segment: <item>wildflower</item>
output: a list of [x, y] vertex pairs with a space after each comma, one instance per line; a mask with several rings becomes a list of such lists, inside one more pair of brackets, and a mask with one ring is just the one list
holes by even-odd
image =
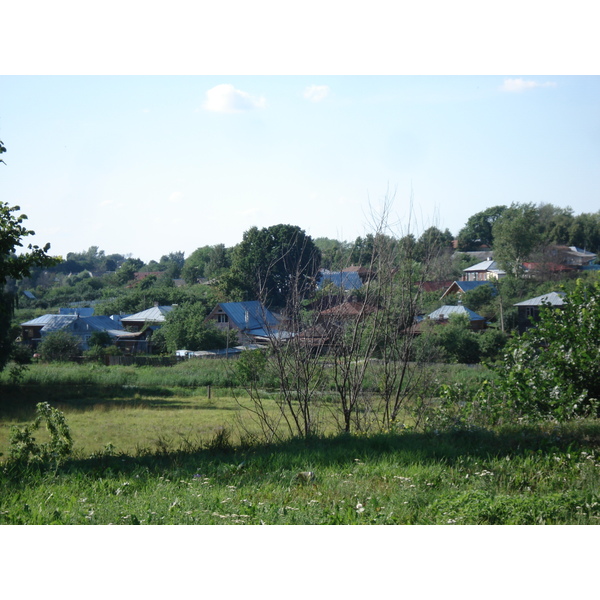
[[364, 512], [365, 509], [361, 503], [357, 503], [356, 508], [357, 513], [361, 513]]

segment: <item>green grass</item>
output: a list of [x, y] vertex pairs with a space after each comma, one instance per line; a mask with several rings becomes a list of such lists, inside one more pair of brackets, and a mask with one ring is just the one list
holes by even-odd
[[[470, 524], [596, 524], [600, 518], [600, 426], [595, 422], [583, 422], [566, 427], [514, 428], [496, 432], [455, 432], [437, 435], [410, 433], [395, 435], [321, 437], [309, 441], [293, 440], [277, 445], [211, 448], [166, 449], [72, 460], [58, 469], [45, 472], [32, 471], [13, 477], [5, 474], [0, 502], [0, 523], [11, 524]], [[316, 482], [305, 484], [295, 481], [298, 471], [314, 470]]]
[[[293, 439], [275, 445], [258, 444], [246, 435], [248, 431], [258, 431], [248, 412], [240, 408], [249, 398], [232, 390], [212, 386], [210, 400], [203, 377], [216, 367], [185, 363], [171, 368], [68, 366], [33, 365], [21, 387], [0, 381], [0, 452], [8, 453], [10, 427], [33, 421], [36, 402], [49, 401], [65, 413], [74, 441], [74, 457], [62, 465], [43, 470], [0, 468], [0, 524], [378, 524], [596, 524], [600, 518], [600, 422], [580, 421], [565, 425], [516, 426], [492, 431], [472, 429], [443, 432], [338, 436], [331, 434], [304, 441]], [[485, 371], [448, 368], [441, 376], [448, 380], [461, 380], [467, 389], [485, 377]], [[306, 485], [294, 479], [300, 471], [315, 471], [317, 480]], [[44, 431], [40, 430], [37, 442], [45, 441]], [[276, 406], [266, 395], [271, 411]]]

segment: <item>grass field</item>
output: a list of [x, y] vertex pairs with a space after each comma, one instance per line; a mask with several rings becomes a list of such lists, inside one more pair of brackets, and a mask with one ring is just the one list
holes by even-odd
[[[580, 421], [565, 425], [513, 426], [491, 431], [480, 429], [357, 435], [324, 435], [307, 440], [292, 439], [278, 444], [261, 444], [244, 437], [238, 423], [250, 427], [247, 411], [242, 410], [231, 389], [212, 388], [209, 400], [206, 385], [182, 385], [173, 373], [130, 373], [125, 384], [120, 373], [106, 372], [96, 381], [90, 381], [90, 370], [83, 368], [56, 372], [53, 380], [32, 368], [28, 380], [19, 386], [0, 381], [0, 451], [7, 453], [10, 426], [32, 421], [37, 401], [47, 401], [64, 411], [75, 442], [73, 457], [60, 466], [19, 470], [4, 469], [1, 476], [0, 524], [554, 524], [597, 524], [600, 518], [600, 424], [596, 421]], [[298, 477], [300, 472], [314, 472], [314, 479]], [[164, 376], [173, 377], [169, 386], [159, 383]]]
[[[600, 517], [600, 468], [598, 452], [600, 429], [595, 422], [574, 427], [550, 430], [520, 428], [494, 434], [485, 432], [331, 437], [305, 441], [293, 440], [284, 444], [231, 449], [218, 447], [176, 452], [109, 456], [70, 461], [58, 469], [44, 472], [31, 471], [16, 478], [4, 477], [0, 513], [1, 524], [452, 524], [597, 524]], [[298, 473], [314, 471], [315, 481], [298, 480]]]

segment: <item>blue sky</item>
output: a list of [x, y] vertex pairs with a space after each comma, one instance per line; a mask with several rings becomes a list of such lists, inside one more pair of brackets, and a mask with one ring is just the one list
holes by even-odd
[[38, 243], [51, 242], [53, 253], [63, 255], [95, 245], [109, 253], [131, 254], [148, 261], [173, 251], [193, 252], [199, 245], [237, 244], [248, 227], [289, 223], [301, 227], [314, 237], [324, 236], [349, 241], [368, 232], [371, 207], [377, 208], [385, 196], [394, 196], [393, 215], [397, 231], [420, 230], [432, 224], [456, 234], [471, 215], [489, 206], [514, 202], [543, 202], [572, 207], [576, 214], [600, 210], [600, 76], [325, 76], [4, 76], [0, 77], [0, 136], [7, 148], [0, 178], [1, 200], [22, 206]]

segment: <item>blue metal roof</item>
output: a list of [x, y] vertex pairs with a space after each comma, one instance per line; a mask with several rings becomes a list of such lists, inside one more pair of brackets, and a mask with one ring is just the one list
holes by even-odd
[[[247, 331], [258, 330], [272, 330], [277, 326], [278, 322], [274, 315], [258, 301], [249, 301], [245, 302], [238, 302], [220, 303], [219, 305], [229, 318], [230, 320], [238, 329]], [[264, 335], [263, 332], [258, 335]]]
[[319, 279], [317, 285], [317, 289], [322, 289], [326, 284], [330, 283], [338, 287], [348, 290], [357, 289], [361, 288], [363, 284], [358, 272], [331, 272], [322, 270], [319, 275]]

